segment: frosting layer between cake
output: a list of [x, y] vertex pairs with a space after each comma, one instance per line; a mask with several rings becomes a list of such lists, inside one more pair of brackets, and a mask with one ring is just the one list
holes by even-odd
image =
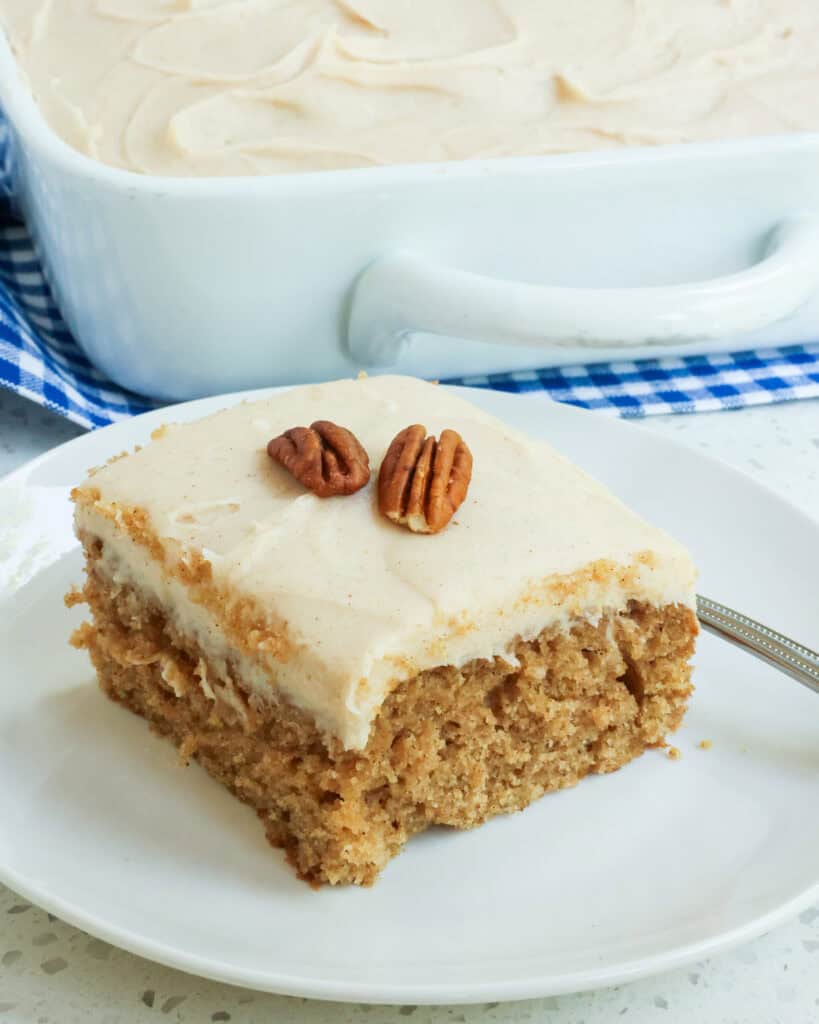
[[[399, 682], [435, 665], [460, 665], [477, 658], [506, 657], [515, 638], [534, 639], [546, 626], [599, 617], [634, 600], [654, 605], [681, 604], [693, 608], [695, 571], [687, 551], [662, 531], [645, 523], [602, 487], [546, 445], [514, 431], [446, 389], [408, 378], [382, 377], [297, 388], [233, 408], [191, 424], [167, 427], [151, 444], [94, 472], [78, 494], [77, 529], [104, 540], [103, 567], [117, 581], [142, 587], [171, 612], [177, 627], [192, 633], [209, 656], [231, 661], [246, 688], [264, 695], [274, 687], [314, 715], [321, 727], [351, 749], [365, 747], [372, 721], [387, 694]], [[378, 465], [395, 433], [416, 421], [438, 436], [444, 428], [457, 429], [474, 453], [474, 472], [468, 495], [451, 524], [440, 535], [416, 535], [389, 522], [379, 513], [375, 494]], [[374, 473], [369, 485], [352, 496], [321, 499], [306, 491], [265, 453], [268, 440], [286, 429], [327, 418], [352, 430], [367, 450]]]

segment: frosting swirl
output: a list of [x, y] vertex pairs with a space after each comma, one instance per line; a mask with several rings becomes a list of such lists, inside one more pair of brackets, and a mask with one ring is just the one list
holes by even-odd
[[148, 174], [208, 176], [255, 174], [566, 151], [712, 139], [819, 129], [819, 6], [812, 0], [572, 0], [345, 0], [78, 0], [68, 5], [49, 0], [0, 0], [0, 13], [21, 66], [48, 121], [67, 142], [102, 162]]

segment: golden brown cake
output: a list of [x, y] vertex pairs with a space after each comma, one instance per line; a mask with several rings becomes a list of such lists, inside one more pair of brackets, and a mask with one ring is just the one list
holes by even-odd
[[[544, 444], [528, 439], [444, 389], [407, 378], [385, 377], [298, 388], [185, 425], [162, 428], [150, 444], [99, 469], [75, 493], [77, 531], [85, 549], [87, 578], [82, 595], [93, 616], [74, 638], [89, 651], [104, 692], [141, 716], [258, 812], [272, 844], [283, 847], [299, 875], [312, 882], [370, 884], [411, 835], [433, 824], [469, 828], [595, 773], [616, 770], [679, 726], [691, 688], [689, 662], [696, 634], [693, 564], [682, 546], [632, 513], [603, 488]], [[413, 422], [435, 434], [457, 430], [475, 463], [465, 499], [441, 532], [423, 536], [390, 521], [379, 507], [376, 474], [391, 441]], [[320, 419], [350, 429], [370, 458], [372, 479], [353, 493], [319, 498], [266, 453], [270, 438]]]

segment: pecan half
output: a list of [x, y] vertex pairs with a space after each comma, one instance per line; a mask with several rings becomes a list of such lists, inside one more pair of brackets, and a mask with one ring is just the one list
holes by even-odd
[[406, 526], [414, 532], [431, 534], [441, 531], [448, 523], [466, 496], [471, 478], [473, 460], [469, 448], [457, 432], [447, 429], [442, 432], [439, 440], [427, 435], [423, 425], [412, 425], [400, 432], [391, 443], [380, 468], [378, 486], [379, 507], [382, 514], [397, 524]]
[[272, 439], [267, 446], [268, 455], [317, 496], [323, 498], [354, 493], [366, 485], [370, 477], [369, 459], [367, 453], [352, 432], [329, 421], [315, 421], [310, 427], [295, 427]]

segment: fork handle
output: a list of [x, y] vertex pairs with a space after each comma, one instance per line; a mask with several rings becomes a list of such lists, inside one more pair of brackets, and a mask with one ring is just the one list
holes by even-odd
[[819, 654], [812, 650], [742, 614], [708, 598], [698, 596], [697, 601], [698, 618], [703, 628], [746, 650], [795, 679], [819, 694]]

